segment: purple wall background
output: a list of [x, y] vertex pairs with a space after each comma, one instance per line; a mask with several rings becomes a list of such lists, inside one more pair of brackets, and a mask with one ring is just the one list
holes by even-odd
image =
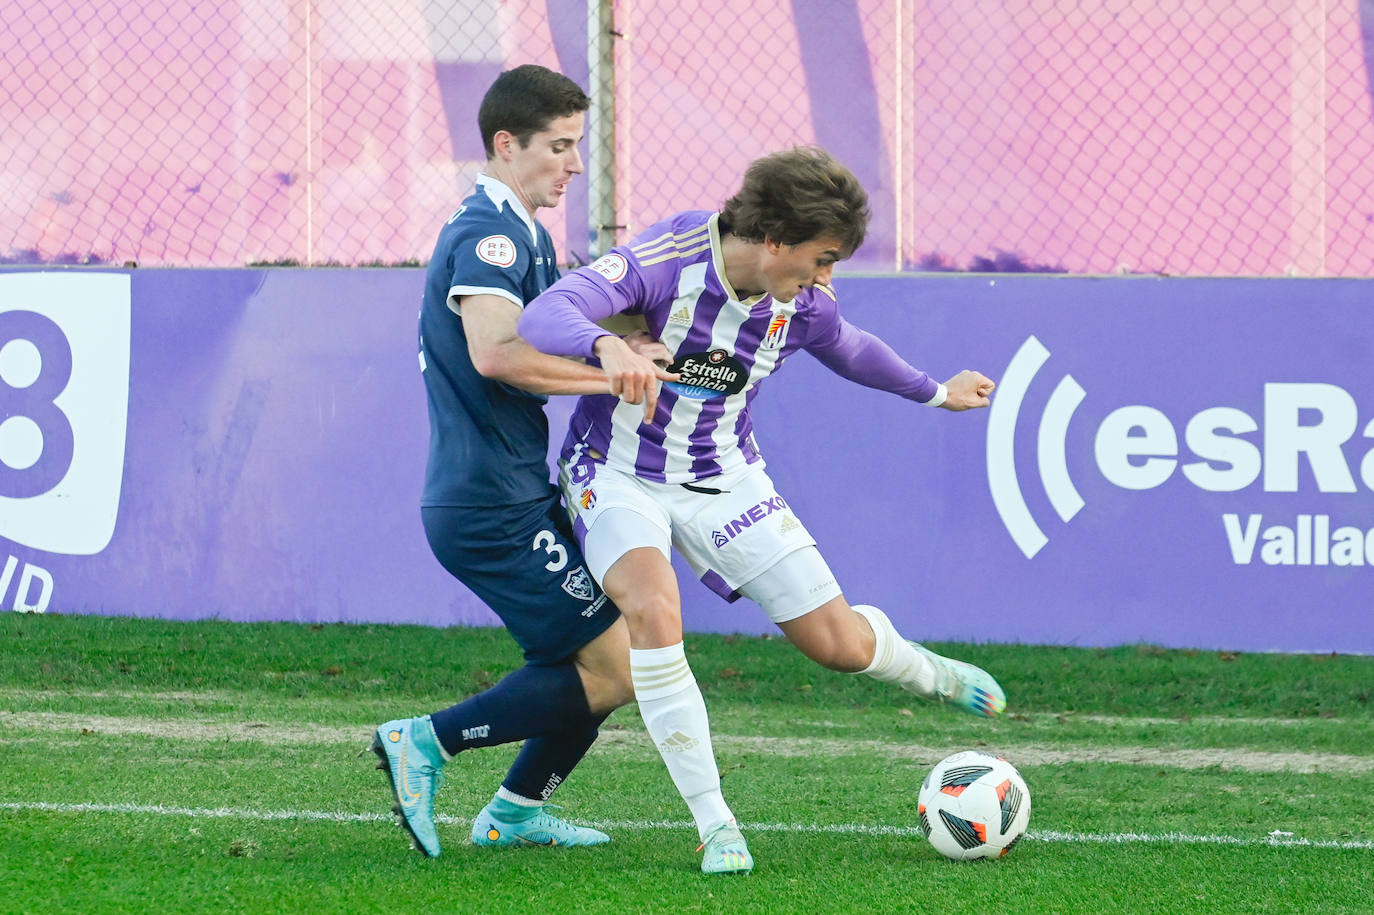
[[[1261, 561], [1262, 536], [1250, 565], [1234, 563], [1221, 516], [1262, 514], [1264, 530], [1312, 514], [1374, 534], [1374, 299], [1374, 281], [1117, 279], [964, 276], [885, 278], [846, 276], [836, 281], [848, 316], [942, 379], [967, 366], [999, 378], [1031, 334], [1052, 354], [1025, 389], [1014, 445], [1018, 484], [1048, 543], [1029, 560], [1012, 540], [990, 496], [987, 456], [990, 411], [949, 415], [843, 382], [806, 357], [792, 362], [758, 400], [757, 434], [780, 492], [811, 529], [852, 600], [882, 605], [911, 637], [1086, 645], [1146, 642], [1182, 647], [1374, 653], [1374, 554], [1361, 566], [1270, 566]], [[494, 623], [494, 617], [441, 570], [424, 543], [417, 508], [428, 431], [415, 351], [415, 316], [423, 284], [420, 270], [130, 271], [132, 306], [127, 436], [118, 517], [110, 544], [96, 555], [61, 555], [14, 540], [15, 502], [0, 498], [0, 609], [45, 603], [48, 611], [184, 618], [456, 624]], [[1301, 457], [1297, 493], [1265, 492], [1263, 476], [1237, 493], [1203, 492], [1177, 470], [1158, 488], [1126, 491], [1106, 479], [1093, 455], [1102, 418], [1125, 405], [1160, 409], [1178, 431], [1182, 463], [1195, 461], [1183, 439], [1188, 419], [1206, 407], [1229, 406], [1253, 416], [1260, 430], [1240, 437], [1260, 447], [1264, 440], [1266, 383], [1326, 384], [1343, 389], [1358, 407], [1358, 428], [1340, 449], [1357, 491], [1322, 492]], [[1085, 506], [1069, 522], [1060, 521], [1038, 481], [1035, 429], [1053, 386], [1068, 373], [1086, 390], [1064, 441], [1068, 473]], [[769, 632], [772, 624], [747, 600], [727, 606], [695, 582], [684, 581], [685, 621], [692, 631]], [[0, 271], [0, 311], [44, 308], [63, 299], [65, 272], [42, 273], [52, 292], [41, 301], [15, 299]], [[570, 402], [551, 409], [559, 428]]]

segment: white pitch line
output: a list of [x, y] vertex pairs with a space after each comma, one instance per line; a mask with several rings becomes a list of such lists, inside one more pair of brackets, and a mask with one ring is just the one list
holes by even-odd
[[[67, 813], [114, 813], [216, 819], [240, 819], [262, 821], [300, 820], [351, 823], [392, 822], [395, 818], [392, 814], [297, 810], [261, 810], [250, 808], [196, 808], [159, 805], [33, 802], [0, 802], [0, 811], [33, 811]], [[1026, 840], [1056, 844], [1149, 844], [1297, 847], [1354, 850], [1374, 850], [1374, 841], [1348, 840], [1314, 840], [1284, 835], [1253, 837], [1217, 835], [1123, 833], [1091, 834], [1046, 830], [1030, 830]], [[920, 835], [914, 826], [843, 824], [744, 823], [746, 831], [803, 834], [827, 834], [913, 837]], [[586, 821], [586, 825], [609, 831], [688, 830], [693, 828], [691, 821], [633, 820], [629, 821]], [[467, 824], [469, 819], [436, 813], [435, 822], [445, 825]]]

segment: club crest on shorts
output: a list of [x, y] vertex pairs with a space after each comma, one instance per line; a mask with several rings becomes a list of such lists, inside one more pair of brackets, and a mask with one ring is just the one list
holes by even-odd
[[562, 585], [563, 589], [573, 597], [586, 601], [592, 601], [594, 591], [591, 577], [583, 566], [579, 566], [568, 572]]

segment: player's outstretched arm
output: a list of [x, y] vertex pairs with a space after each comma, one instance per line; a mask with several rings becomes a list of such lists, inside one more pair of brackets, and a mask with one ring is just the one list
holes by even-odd
[[482, 376], [534, 393], [545, 394], [591, 394], [608, 392], [607, 378], [603, 372], [582, 362], [541, 353], [519, 337], [516, 329], [521, 310], [512, 302], [495, 295], [475, 295], [462, 298], [462, 318], [473, 365]]
[[939, 407], [955, 412], [982, 407], [988, 407], [990, 403], [990, 396], [996, 384], [990, 379], [976, 371], [964, 370], [945, 383], [946, 391], [946, 399]]

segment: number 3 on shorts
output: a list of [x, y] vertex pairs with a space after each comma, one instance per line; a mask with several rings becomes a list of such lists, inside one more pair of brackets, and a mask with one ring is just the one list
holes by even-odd
[[552, 557], [544, 566], [548, 571], [555, 572], [562, 570], [567, 564], [568, 557], [566, 548], [557, 542], [555, 535], [550, 530], [541, 530], [534, 538], [532, 549], [537, 550], [542, 549]]

